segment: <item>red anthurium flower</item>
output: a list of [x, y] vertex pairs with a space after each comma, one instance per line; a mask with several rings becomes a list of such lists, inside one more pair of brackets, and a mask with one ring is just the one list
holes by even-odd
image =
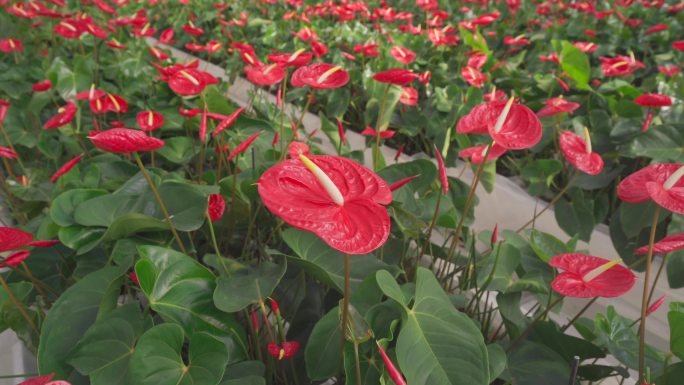
[[68, 172], [80, 161], [84, 154], [80, 154], [67, 162], [54, 173], [50, 179], [51, 182], [54, 183], [62, 176]]
[[204, 33], [203, 29], [199, 27], [196, 27], [190, 20], [190, 22], [182, 27], [183, 31], [184, 31], [188, 34], [195, 37], [200, 36]]
[[27, 244], [27, 246], [37, 247], [42, 248], [48, 248], [56, 245], [60, 243], [60, 241], [58, 240], [39, 240], [37, 241], [33, 241]]
[[32, 235], [21, 230], [9, 227], [0, 227], [0, 253], [4, 252], [28, 245], [32, 241], [33, 237]]
[[[374, 137], [378, 135], [378, 133], [374, 128], [370, 127], [366, 127], [365, 129], [361, 131], [361, 135]], [[387, 139], [392, 137], [395, 135], [396, 131], [392, 130], [384, 130], [379, 132], [380, 137], [384, 139]]]
[[276, 63], [264, 64], [256, 66], [248, 66], [244, 68], [247, 75], [247, 79], [255, 85], [264, 86], [269, 86], [281, 82], [285, 75], [285, 71], [283, 67]]
[[341, 252], [351, 254], [363, 254], [371, 252], [381, 246], [389, 236], [390, 222], [387, 210], [382, 206], [391, 203], [392, 195], [386, 183], [372, 171], [344, 157], [320, 155], [308, 158], [301, 150], [297, 156], [273, 166], [264, 173], [258, 183], [259, 187], [258, 191], [266, 207], [289, 224], [298, 228], [313, 232], [332, 247]]
[[684, 167], [680, 164], [668, 163], [666, 164], [654, 164], [647, 166], [625, 178], [618, 186], [617, 190], [618, 196], [621, 200], [630, 203], [637, 203], [645, 201], [651, 198], [659, 205], [673, 212], [680, 214], [684, 214], [684, 180], [681, 178], [684, 173]]
[[403, 64], [409, 64], [413, 62], [416, 58], [416, 54], [412, 51], [404, 47], [400, 46], [395, 46], [390, 49], [390, 54], [394, 59]]
[[587, 54], [592, 53], [598, 48], [598, 44], [591, 42], [576, 42], [572, 44], [583, 52]]
[[643, 107], [663, 107], [672, 105], [672, 100], [670, 96], [661, 94], [650, 93], [646, 93], [641, 95], [634, 99], [634, 102], [638, 104]]
[[310, 52], [306, 52], [302, 49], [301, 49], [293, 53], [269, 54], [268, 57], [269, 61], [279, 64], [284, 67], [294, 66], [295, 67], [299, 67], [308, 64], [312, 60], [313, 56]]
[[141, 28], [134, 28], [132, 31], [133, 35], [137, 36], [138, 37], [147, 37], [152, 36], [156, 33], [156, 29], [152, 28], [151, 28], [149, 23], [147, 23]]
[[205, 103], [204, 107], [203, 112], [201, 116], [199, 130], [199, 139], [201, 143], [204, 143], [206, 138], [207, 128], [207, 122], [208, 118], [207, 115], [207, 106]]
[[269, 298], [271, 307], [274, 314], [276, 314], [280, 315], [280, 308], [278, 302], [273, 298]]
[[434, 148], [437, 160], [438, 168], [439, 179], [443, 194], [445, 195], [448, 193], [449, 187], [447, 172], [444, 160], [440, 151], [439, 151], [436, 146]]
[[354, 54], [355, 53], [360, 53], [364, 56], [367, 57], [375, 57], [379, 56], [379, 52], [377, 49], [380, 45], [375, 43], [371, 43], [369, 44], [360, 45], [362, 44], [356, 44], [353, 49]]
[[[531, 147], [538, 143], [542, 135], [542, 128], [541, 123], [535, 114], [527, 107], [521, 104], [513, 104], [514, 98], [510, 98], [503, 106], [495, 124], [488, 124], [488, 131], [493, 140], [501, 146], [508, 149], [523, 149]], [[501, 102], [487, 102], [495, 106], [504, 104]]]
[[430, 80], [431, 76], [431, 72], [430, 71], [426, 71], [420, 74], [418, 79], [420, 83], [424, 84], [428, 84]]
[[552, 52], [552, 53], [546, 56], [544, 55], [539, 55], [539, 60], [548, 62], [552, 62], [556, 64], [560, 64], [560, 61], [556, 53], [554, 52]]
[[328, 53], [328, 48], [324, 43], [317, 41], [312, 41], [311, 43], [310, 41], [310, 46], [314, 54], [317, 58], [319, 58]]
[[154, 151], [164, 146], [164, 141], [160, 139], [148, 136], [144, 132], [126, 128], [116, 128], [94, 134], [88, 137], [96, 147], [103, 151], [117, 153], [127, 153], [139, 151]]
[[53, 129], [61, 127], [71, 122], [73, 119], [78, 109], [78, 108], [72, 101], [68, 101], [66, 106], [58, 108], [58, 114], [52, 117], [47, 121], [45, 122], [44, 127], [46, 129]]
[[198, 108], [197, 108], [188, 109], [180, 107], [178, 111], [181, 116], [188, 118], [192, 118], [194, 117], [202, 111]]
[[45, 375], [31, 378], [17, 385], [47, 385], [55, 375], [54, 373], [53, 373]]
[[161, 113], [153, 111], [145, 111], [139, 112], [136, 116], [136, 121], [139, 128], [144, 131], [152, 131], [157, 129], [161, 127], [164, 123], [164, 117]]
[[232, 125], [243, 111], [244, 111], [245, 107], [241, 107], [236, 110], [230, 115], [220, 122], [213, 131], [212, 136], [216, 136]]
[[646, 317], [657, 311], [662, 304], [664, 303], [667, 298], [667, 295], [663, 295], [658, 299], [651, 304], [647, 309], [646, 313]]
[[571, 113], [580, 107], [580, 103], [569, 102], [561, 96], [554, 98], [549, 99], [545, 102], [545, 106], [537, 112], [537, 117], [547, 117], [555, 115], [564, 112]]
[[317, 35], [312, 29], [308, 27], [304, 27], [299, 31], [293, 34], [305, 42], [313, 41], [317, 41], [318, 40], [318, 36]]
[[399, 100], [402, 104], [410, 106], [415, 106], [417, 105], [418, 97], [418, 92], [415, 88], [409, 87], [403, 87], [401, 91], [400, 98]]
[[293, 72], [291, 80], [291, 84], [295, 87], [312, 86], [310, 87], [318, 89], [337, 88], [343, 86], [349, 82], [349, 75], [347, 71], [343, 70], [341, 67], [326, 63], [315, 63], [306, 66], [302, 66]]
[[406, 381], [401, 373], [388, 356], [382, 347], [379, 342], [375, 341], [383, 361], [385, 367], [393, 382], [397, 385], [407, 385]]
[[18, 155], [13, 149], [7, 147], [1, 146], [0, 147], [0, 158], [11, 159], [16, 159]]
[[105, 44], [109, 47], [115, 49], [125, 49], [126, 47], [127, 46], [123, 44], [118, 41], [118, 40], [114, 38], [111, 40], [106, 42]]
[[667, 76], [673, 76], [681, 71], [681, 70], [678, 66], [671, 64], [667, 64], [662, 66], [658, 66], [658, 70], [662, 73]]
[[524, 38], [524, 36], [519, 36], [515, 37], [509, 36], [505, 36], [503, 40], [504, 45], [526, 45], [530, 43], [530, 41], [529, 40]]
[[11, 254], [0, 261], [0, 267], [9, 265], [10, 266], [17, 266], [23, 262], [30, 254], [30, 252], [26, 250], [20, 250]]
[[382, 83], [386, 83], [403, 86], [406, 85], [419, 77], [419, 75], [409, 70], [403, 69], [392, 69], [376, 73], [372, 78], [377, 81]]
[[211, 40], [204, 46], [205, 51], [211, 54], [218, 52], [222, 49], [223, 45], [219, 41], [215, 40]]
[[52, 86], [52, 84], [50, 80], [47, 79], [40, 82], [32, 84], [32, 90], [35, 92], [43, 92], [49, 90]]
[[418, 177], [420, 175], [414, 175], [402, 179], [396, 182], [395, 182], [389, 186], [390, 191], [394, 191], [402, 187], [413, 180], [414, 179]]
[[279, 360], [291, 358], [295, 356], [299, 349], [299, 343], [296, 341], [287, 341], [280, 344], [280, 345], [274, 342], [270, 342], [267, 346], [267, 350], [271, 356]]
[[477, 70], [480, 70], [486, 63], [488, 58], [487, 54], [475, 53], [468, 58], [467, 66], [471, 67]]
[[65, 19], [56, 24], [53, 30], [55, 33], [65, 38], [71, 39], [75, 39], [80, 37], [85, 31], [82, 24], [78, 21], [69, 19]]
[[[684, 248], [684, 234], [674, 234], [667, 236], [654, 244], [653, 246], [653, 250], [655, 254], [664, 254], [679, 250]], [[637, 248], [635, 251], [635, 255], [646, 255], [648, 252], [648, 245]]]
[[640, 68], [645, 68], [645, 65], [641, 62], [636, 60], [633, 55], [628, 56], [618, 55], [612, 58], [604, 57], [600, 57], [602, 73], [605, 76], [626, 76], [630, 75]]
[[163, 61], [169, 58], [169, 55], [162, 50], [156, 47], [150, 47], [149, 51], [152, 56], [156, 59], [160, 61]]
[[661, 23], [653, 26], [645, 31], [645, 35], [647, 35], [664, 31], [668, 29], [669, 27], [669, 25], [667, 24]]
[[[487, 145], [480, 145], [467, 148], [459, 152], [459, 157], [466, 158], [470, 158], [470, 161], [474, 164], [480, 164], [485, 160], [484, 156], [486, 151]], [[504, 154], [507, 150], [506, 148], [502, 147], [495, 143], [492, 147], [487, 155], [486, 161], [489, 161], [497, 159]]]
[[617, 264], [622, 261], [620, 258], [612, 261], [589, 255], [577, 253], [560, 254], [552, 258], [549, 263], [553, 267], [564, 270], [553, 281], [551, 285], [554, 291], [562, 295], [575, 298], [612, 297], [617, 297], [629, 291], [635, 283], [637, 278], [630, 270]]
[[202, 52], [205, 50], [205, 46], [197, 43], [191, 43], [186, 43], [184, 47], [188, 50], [194, 52]]
[[466, 66], [461, 69], [461, 74], [465, 81], [472, 86], [478, 88], [482, 87], [485, 81], [487, 81], [487, 76], [477, 69], [469, 66]]
[[344, 128], [341, 120], [338, 117], [337, 122], [338, 134], [340, 138], [340, 140], [342, 144], [346, 144], [346, 136]]
[[7, 111], [10, 105], [10, 103], [9, 102], [2, 99], [0, 99], [0, 123], [1, 125], [4, 121], [6, 117]]
[[229, 161], [231, 160], [246, 150], [263, 132], [264, 131], [258, 131], [258, 132], [252, 135], [242, 142], [236, 146], [233, 150], [229, 155], [227, 159]]
[[210, 218], [213, 222], [220, 220], [224, 213], [226, 206], [226, 202], [221, 194], [211, 194], [209, 197], [208, 210], [208, 214]]
[[162, 31], [158, 40], [159, 43], [164, 44], [172, 44], [175, 35], [175, 31], [171, 28], [168, 28], [163, 31]]
[[588, 130], [585, 127], [585, 139], [583, 139], [573, 132], [569, 131], [565, 131], [561, 133], [559, 140], [560, 147], [567, 161], [579, 170], [591, 175], [596, 175], [600, 173], [605, 165], [600, 155], [592, 151], [591, 141]]
[[672, 42], [672, 47], [677, 50], [684, 51], [684, 40], [679, 40], [681, 41], [677, 41], [673, 43]]
[[192, 68], [185, 68], [179, 70], [171, 75], [168, 81], [168, 85], [173, 91], [182, 96], [187, 96], [196, 95], [202, 92], [208, 85], [217, 84], [218, 80], [209, 73]]
[[14, 52], [22, 52], [23, 50], [23, 45], [21, 41], [17, 39], [11, 38], [8, 38], [0, 40], [0, 51], [7, 53]]

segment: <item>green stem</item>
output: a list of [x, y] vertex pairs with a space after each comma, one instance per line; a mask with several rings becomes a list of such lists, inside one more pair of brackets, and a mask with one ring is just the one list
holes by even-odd
[[572, 185], [579, 173], [575, 173], [570, 179], [566, 185], [559, 192], [542, 210], [538, 212], [526, 223], [516, 230], [516, 232], [520, 232], [535, 222], [535, 220], [541, 216], [545, 212], [555, 204], [567, 191]]
[[565, 325], [561, 328], [561, 332], [564, 332], [571, 326], [588, 310], [591, 305], [597, 301], [599, 297], [594, 297]]
[[354, 347], [355, 362], [355, 366], [356, 384], [359, 385], [363, 385], [362, 381], [360, 365], [359, 350], [358, 346], [359, 346], [357, 339], [354, 337], [353, 343]]
[[653, 253], [653, 246], [655, 242], [656, 231], [661, 209], [658, 205], [655, 211], [653, 217], [649, 239], [649, 247], [648, 249], [646, 269], [644, 277], [644, 284], [642, 296], [641, 314], [641, 318], [639, 330], [639, 380], [641, 383], [645, 382], [645, 342], [646, 318], [646, 313], [648, 306], [649, 290], [649, 286]]
[[39, 335], [40, 333], [32, 318], [31, 318], [23, 304], [19, 301], [11, 290], [8, 284], [1, 273], [0, 276], [0, 284], [4, 289], [7, 292], [9, 300], [16, 306], [18, 310], [35, 333]]
[[388, 93], [391, 85], [388, 83], [383, 93], [376, 123], [376, 138], [374, 152], [374, 170], [377, 171], [378, 169], [379, 152], [380, 142], [380, 124], [381, 120], [384, 116], [384, 110]]
[[137, 152], [133, 152], [134, 157], [138, 166], [143, 174], [149, 185], [158, 204], [159, 204], [162, 211], [176, 241], [180, 249], [184, 254], [188, 254], [178, 233], [171, 219], [171, 217], [161, 197], [159, 192], [150, 176], [145, 167], [138, 153]]
[[[480, 180], [487, 162], [487, 158], [490, 152], [494, 142], [492, 141], [487, 146], [483, 157], [483, 161], [479, 166], [476, 172], [475, 177], [472, 182], [464, 207], [463, 212], [456, 228], [453, 234], [453, 237], [448, 251], [446, 260], [443, 265], [439, 275], [441, 276], [445, 273], [460, 240], [460, 236], [466, 218], [472, 204], [477, 186]], [[449, 281], [453, 282], [453, 279]], [[449, 286], [451, 286], [450, 282]]]
[[347, 328], [349, 313], [349, 306], [350, 284], [350, 256], [347, 252], [344, 259], [345, 271], [344, 296], [342, 318], [340, 327], [341, 335], [341, 357], [343, 360], [344, 354], [344, 348], [346, 341], [345, 335]]
[[534, 326], [549, 313], [549, 311], [553, 309], [556, 305], [562, 301], [563, 297], [561, 296], [553, 302], [539, 315], [527, 326], [525, 330], [514, 339], [506, 350], [507, 354], [522, 340], [529, 334]]
[[430, 244], [432, 232], [435, 226], [439, 211], [442, 196], [441, 191], [438, 195], [436, 205], [430, 225], [428, 229], [427, 234], [426, 240], [423, 246], [423, 248], [418, 250], [419, 251], [416, 257], [416, 261], [415, 263], [417, 268], [420, 262], [421, 257], [428, 249]]

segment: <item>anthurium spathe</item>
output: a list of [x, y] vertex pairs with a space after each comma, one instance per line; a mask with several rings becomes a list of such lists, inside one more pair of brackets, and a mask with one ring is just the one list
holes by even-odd
[[117, 153], [127, 153], [141, 151], [151, 151], [156, 150], [164, 146], [164, 141], [160, 139], [149, 136], [144, 132], [127, 128], [116, 128], [96, 133], [91, 133], [90, 139], [96, 147], [103, 151]]
[[585, 138], [583, 139], [572, 131], [565, 131], [560, 134], [559, 141], [560, 148], [567, 161], [579, 170], [590, 175], [597, 175], [603, 170], [604, 162], [600, 155], [592, 151], [591, 141], [588, 130], [585, 127]]
[[647, 166], [625, 178], [618, 186], [617, 191], [618, 197], [622, 200], [629, 203], [637, 203], [652, 199], [659, 205], [673, 212], [680, 214], [684, 214], [684, 180], [681, 179], [684, 174], [684, 164], [668, 163], [666, 164], [654, 164]]
[[295, 67], [299, 67], [308, 64], [312, 60], [313, 56], [312, 54], [303, 50], [299, 50], [293, 53], [283, 53], [269, 54], [268, 58], [270, 62], [280, 64], [281, 66], [288, 67], [290, 66]]
[[266, 207], [290, 225], [313, 232], [335, 249], [348, 254], [363, 254], [371, 252], [381, 246], [389, 237], [390, 223], [388, 212], [383, 206], [392, 202], [392, 194], [385, 181], [370, 170], [349, 159], [338, 156], [318, 155], [306, 156], [301, 148], [297, 156], [273, 166], [264, 173], [258, 182], [258, 191]]
[[628, 269], [618, 264], [621, 260], [610, 261], [602, 258], [580, 253], [568, 253], [553, 257], [548, 264], [563, 271], [553, 280], [551, 286], [555, 292], [565, 296], [577, 298], [610, 297], [617, 297], [629, 291], [635, 284], [637, 277]]
[[295, 87], [300, 87], [309, 86], [316, 89], [322, 89], [337, 88], [343, 86], [349, 82], [349, 73], [338, 66], [327, 63], [315, 63], [309, 65], [300, 67], [292, 73], [291, 84]]
[[485, 161], [485, 153], [486, 155], [486, 161], [495, 160], [504, 154], [507, 150], [506, 148], [502, 147], [495, 143], [494, 143], [487, 154], [487, 149], [488, 145], [483, 145], [470, 147], [465, 149], [461, 150], [458, 155], [463, 158], [469, 159], [474, 164], [479, 165]]
[[256, 85], [263, 86], [268, 86], [281, 82], [285, 75], [285, 69], [278, 63], [272, 63], [270, 64], [265, 64], [254, 66], [248, 66], [244, 68], [249, 81]]
[[71, 122], [79, 108], [71, 101], [67, 101], [67, 105], [59, 108], [58, 113], [45, 122], [43, 127], [46, 129], [53, 129], [61, 127]]
[[28, 245], [32, 241], [33, 237], [32, 235], [28, 233], [18, 229], [10, 227], [0, 227], [0, 253], [4, 252]]
[[136, 121], [139, 128], [144, 131], [153, 131], [161, 127], [164, 123], [164, 117], [161, 113], [154, 111], [144, 111], [136, 114]]
[[377, 73], [373, 76], [373, 79], [379, 82], [383, 83], [387, 83], [391, 84], [404, 86], [408, 84], [419, 77], [419, 75], [409, 70], [396, 68], [384, 71]]
[[[681, 234], [675, 234], [669, 235], [657, 242], [653, 246], [653, 252], [656, 254], [664, 254], [679, 250], [684, 248], [684, 234], [680, 233]], [[649, 245], [644, 246], [640, 247], [635, 250], [635, 255], [646, 255], [648, 252]]]
[[646, 132], [649, 128], [653, 118], [654, 112], [654, 108], [664, 107], [668, 107], [672, 105], [672, 100], [670, 96], [661, 94], [650, 93], [646, 93], [641, 95], [634, 99], [635, 103], [643, 107], [647, 107], [648, 111], [646, 116], [642, 125], [641, 131]]
[[561, 113], [572, 113], [580, 107], [580, 103], [571, 102], [561, 96], [546, 100], [544, 107], [537, 112], [537, 117], [547, 117], [555, 115]]

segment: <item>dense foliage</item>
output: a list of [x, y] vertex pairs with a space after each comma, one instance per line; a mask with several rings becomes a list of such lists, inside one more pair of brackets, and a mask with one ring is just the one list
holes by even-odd
[[[662, 385], [677, 384], [684, 371], [684, 303], [669, 303], [670, 349], [662, 352], [644, 342], [648, 317], [665, 301], [652, 295], [661, 275], [673, 290], [684, 286], [683, 215], [684, 81], [679, 69], [684, 63], [684, 4], [671, 1], [323, 1], [81, 1], [0, 1], [0, 192], [7, 215], [0, 229], [0, 330], [12, 329], [38, 359], [39, 385], [57, 378], [75, 384], [318, 384], [332, 379], [337, 383], [414, 385], [561, 384], [610, 378]], [[473, 231], [477, 185], [490, 192], [504, 175], [551, 203], [520, 218], [521, 228]], [[630, 290], [644, 290], [641, 317], [627, 318], [612, 307], [590, 319], [580, 314], [558, 315], [565, 297], [587, 298], [587, 308], [599, 297], [617, 297]], [[577, 242], [589, 241], [596, 226], [605, 224], [625, 266], [589, 255]], [[534, 228], [536, 218], [551, 207], [569, 242]], [[225, 96], [238, 77], [253, 83], [241, 106]], [[307, 111], [319, 116], [320, 128], [303, 124]], [[645, 284], [635, 286], [635, 271], [645, 271]], [[397, 151], [394, 159], [383, 155], [383, 144]], [[471, 167], [473, 179], [461, 177]], [[212, 63], [226, 71], [215, 74]]]

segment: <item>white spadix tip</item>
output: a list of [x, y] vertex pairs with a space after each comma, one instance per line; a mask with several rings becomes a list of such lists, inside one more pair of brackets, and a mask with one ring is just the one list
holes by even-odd
[[622, 258], [617, 258], [601, 265], [590, 271], [582, 277], [585, 282], [589, 282], [596, 278], [603, 273], [614, 266], [622, 262]]
[[324, 188], [331, 198], [337, 205], [342, 206], [344, 203], [344, 199], [340, 191], [334, 183], [330, 178], [323, 170], [307, 157], [304, 154], [300, 153], [299, 158], [304, 164], [314, 175]]

